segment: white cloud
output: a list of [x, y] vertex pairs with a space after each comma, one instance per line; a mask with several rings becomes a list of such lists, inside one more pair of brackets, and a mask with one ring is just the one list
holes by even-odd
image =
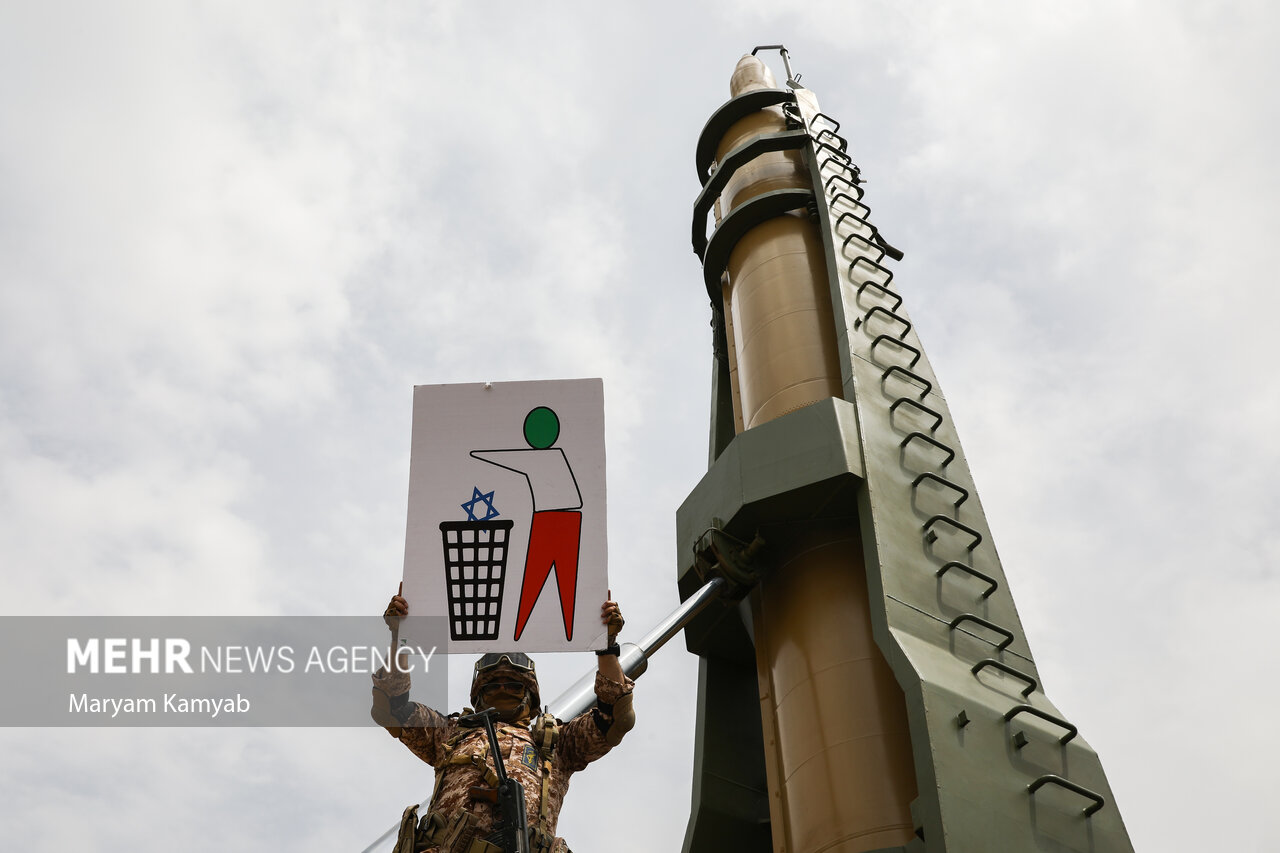
[[[0, 12], [0, 177], [0, 551], [7, 612], [362, 612], [380, 609], [399, 574], [412, 383], [603, 374], [608, 408], [613, 583], [637, 635], [673, 605], [672, 512], [705, 467], [709, 327], [700, 271], [688, 248], [694, 143], [738, 56], [759, 42], [787, 42], [796, 68], [845, 126], [882, 230], [908, 252], [898, 279], [951, 404], [1049, 693], [1099, 750], [1138, 849], [1193, 849], [1218, 836], [1220, 810], [1241, 801], [1264, 815], [1265, 778], [1242, 756], [1276, 751], [1254, 710], [1272, 704], [1264, 627], [1275, 608], [1277, 413], [1269, 227], [1276, 219], [1275, 13], [1261, 4], [1131, 4], [1060, 7], [812, 3], [604, 10], [585, 4], [553, 10], [438, 4], [97, 7], [20, 6]], [[15, 747], [5, 820], [34, 850], [93, 840], [100, 849], [150, 849], [194, 824], [209, 828], [192, 848], [306, 843], [359, 849], [430, 785], [428, 773], [378, 732], [82, 732]], [[641, 683], [641, 726], [617, 754], [576, 783], [562, 827], [574, 847], [675, 848], [684, 834], [692, 727], [693, 661], [672, 648]], [[658, 808], [618, 839], [616, 791], [624, 777], [662, 787]], [[1253, 746], [1233, 751], [1203, 725], [1227, 695]], [[581, 661], [548, 667], [550, 683], [567, 681]], [[1166, 821], [1168, 802], [1182, 803], [1180, 826]]]

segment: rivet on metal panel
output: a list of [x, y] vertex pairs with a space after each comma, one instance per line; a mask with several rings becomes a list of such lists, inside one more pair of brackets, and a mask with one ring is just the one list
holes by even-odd
[[1078, 735], [1078, 728], [1069, 722], [1033, 706], [1024, 704], [1016, 706], [1005, 713], [1003, 718], [1007, 723], [1020, 714], [1024, 713], [1033, 715], [1066, 729], [1067, 733], [1059, 739], [1059, 743], [1064, 745]]
[[991, 658], [987, 658], [980, 661], [971, 668], [972, 673], [976, 678], [982, 670], [989, 667], [999, 670], [1026, 682], [1027, 686], [1020, 694], [1025, 697], [1038, 688], [1038, 683], [1035, 678], [1012, 667], [1000, 661]]
[[971, 721], [964, 709], [962, 709], [957, 716], [957, 724], [958, 728], [963, 728], [968, 725]]
[[935, 577], [940, 578], [952, 569], [959, 570], [986, 582], [989, 586], [980, 598], [984, 599], [990, 597], [999, 587], [998, 581], [992, 577], [972, 567], [956, 561], [949, 561], [936, 572]]
[[1083, 809], [1083, 815], [1088, 818], [1105, 806], [1106, 802], [1104, 797], [1097, 793], [1055, 774], [1047, 774], [1038, 778], [1028, 785], [1028, 792], [1033, 795], [1046, 784], [1052, 784], [1066, 789], [1092, 800], [1094, 804]]

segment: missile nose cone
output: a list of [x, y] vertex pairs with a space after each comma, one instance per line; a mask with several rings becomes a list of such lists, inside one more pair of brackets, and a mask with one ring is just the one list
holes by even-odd
[[761, 89], [778, 89], [774, 76], [768, 67], [756, 56], [748, 54], [743, 56], [738, 62], [730, 81], [731, 96], [735, 97], [749, 91]]

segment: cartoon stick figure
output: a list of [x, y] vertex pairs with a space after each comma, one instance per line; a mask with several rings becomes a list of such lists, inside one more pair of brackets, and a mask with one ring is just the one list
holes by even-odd
[[572, 640], [574, 611], [582, 515], [582, 498], [572, 471], [563, 450], [552, 446], [559, 436], [560, 422], [555, 412], [545, 405], [530, 410], [524, 421], [523, 430], [528, 449], [476, 450], [469, 453], [474, 458], [523, 475], [529, 484], [533, 508], [524, 573], [522, 581], [514, 638], [518, 641], [551, 571], [555, 570], [566, 640]]

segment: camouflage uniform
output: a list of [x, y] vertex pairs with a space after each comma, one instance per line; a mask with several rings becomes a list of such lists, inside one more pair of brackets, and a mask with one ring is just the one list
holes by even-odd
[[[527, 816], [531, 827], [540, 823], [548, 836], [554, 836], [557, 820], [572, 774], [605, 755], [611, 748], [605, 736], [611, 722], [609, 708], [634, 688], [629, 678], [622, 685], [597, 673], [594, 690], [600, 705], [559, 726], [558, 738], [547, 769], [535, 743], [531, 719], [496, 727], [506, 773], [524, 786]], [[495, 777], [485, 729], [460, 727], [457, 713], [447, 717], [426, 706], [411, 702], [412, 713], [404, 717], [398, 739], [420, 758], [436, 768], [436, 792], [430, 807], [431, 813], [451, 814], [467, 809], [477, 817], [477, 838], [485, 838], [493, 829], [497, 816], [497, 805], [471, 798], [470, 790], [475, 787], [494, 787]], [[373, 678], [375, 688], [394, 698], [408, 693], [411, 681], [407, 673], [390, 674], [381, 669]], [[542, 806], [544, 774], [548, 773], [545, 814]], [[557, 838], [553, 851], [568, 850], [562, 839]]]

